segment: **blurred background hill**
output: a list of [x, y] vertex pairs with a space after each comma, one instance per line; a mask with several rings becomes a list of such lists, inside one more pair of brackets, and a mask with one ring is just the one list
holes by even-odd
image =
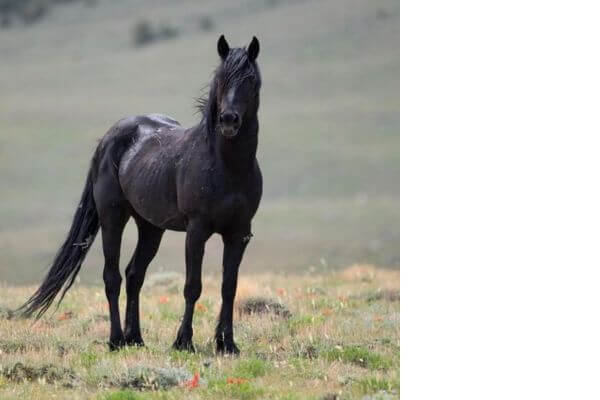
[[[20, 284], [38, 282], [65, 236], [80, 195], [93, 149], [101, 136], [116, 120], [128, 115], [156, 112], [166, 114], [189, 126], [200, 119], [193, 105], [218, 63], [216, 40], [223, 32], [232, 46], [247, 45], [254, 34], [261, 40], [260, 64], [264, 82], [261, 95], [259, 159], [264, 175], [264, 199], [253, 224], [254, 237], [241, 268], [241, 273], [336, 269], [360, 261], [390, 268], [399, 267], [399, 42], [399, 5], [397, 1], [332, 0], [174, 1], [144, 0], [19, 0], [0, 0], [0, 281]], [[150, 270], [183, 270], [183, 233], [168, 232]], [[100, 283], [102, 262], [98, 237], [80, 275], [83, 282]], [[213, 274], [220, 271], [221, 243], [217, 235], [209, 241], [203, 270]], [[136, 240], [135, 226], [128, 225], [121, 264], [126, 265]]]

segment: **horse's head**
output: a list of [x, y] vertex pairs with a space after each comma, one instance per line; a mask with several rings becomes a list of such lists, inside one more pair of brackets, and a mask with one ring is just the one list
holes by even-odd
[[218, 52], [221, 58], [222, 62], [216, 73], [216, 113], [220, 133], [227, 138], [235, 137], [246, 120], [255, 117], [258, 109], [261, 80], [259, 69], [256, 61], [259, 51], [259, 42], [255, 36], [247, 48], [231, 48], [222, 34], [218, 41]]

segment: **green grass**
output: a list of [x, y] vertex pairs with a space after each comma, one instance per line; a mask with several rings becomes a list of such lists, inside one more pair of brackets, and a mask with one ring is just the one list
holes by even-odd
[[83, 352], [80, 356], [80, 358], [81, 364], [84, 368], [89, 369], [97, 363], [99, 359], [98, 355], [94, 352], [89, 351], [87, 352]]
[[132, 391], [128, 390], [122, 390], [124, 391], [119, 391], [108, 394], [107, 395], [102, 397], [103, 400], [142, 400], [144, 397], [141, 395]]
[[250, 359], [241, 360], [235, 368], [234, 371], [234, 375], [238, 377], [250, 379], [264, 376], [271, 368], [271, 365], [266, 361], [256, 358], [248, 358]]
[[248, 382], [236, 383], [230, 383], [225, 378], [213, 381], [209, 381], [208, 385], [207, 394], [210, 396], [218, 396], [226, 398], [231, 398], [243, 400], [249, 400], [258, 398], [265, 393], [265, 389], [255, 387], [254, 385]]
[[[94, 399], [154, 399], [207, 398], [219, 400], [232, 399], [320, 399], [329, 393], [337, 393], [347, 400], [382, 392], [393, 398], [399, 391], [399, 302], [383, 297], [369, 301], [364, 296], [353, 300], [350, 313], [345, 305], [350, 294], [398, 289], [400, 273], [364, 265], [333, 273], [284, 276], [254, 274], [251, 279], [242, 277], [239, 282], [234, 325], [236, 342], [241, 350], [240, 357], [216, 356], [213, 338], [219, 308], [220, 280], [207, 277], [203, 283], [203, 304], [210, 304], [208, 309], [197, 310], [193, 328], [196, 353], [175, 351], [171, 348], [180, 320], [162, 319], [161, 307], [181, 316], [184, 306], [183, 296], [171, 294], [165, 302], [165, 292], [171, 285], [144, 287], [140, 299], [141, 325], [146, 347], [125, 348], [117, 352], [108, 351], [109, 320], [97, 316], [107, 314], [106, 302], [102, 288], [76, 285], [67, 295], [64, 303], [56, 314], [48, 314], [35, 324], [28, 320], [0, 318], [0, 335], [4, 344], [0, 367], [0, 399], [34, 398], [42, 400], [55, 398]], [[238, 311], [245, 299], [275, 294], [291, 313], [289, 318], [272, 313], [247, 315]], [[30, 293], [34, 288], [5, 286], [2, 307], [12, 308]], [[339, 305], [333, 311], [313, 308], [315, 298]], [[172, 284], [179, 284], [184, 277], [171, 274]], [[124, 296], [121, 296], [121, 310], [124, 310]]]
[[384, 357], [377, 353], [360, 346], [349, 346], [345, 347], [337, 346], [324, 352], [325, 358], [330, 361], [340, 360], [344, 362], [352, 363], [372, 370], [387, 369], [392, 365], [392, 361]]
[[356, 385], [362, 393], [367, 394], [372, 393], [376, 393], [382, 391], [386, 391], [390, 392], [399, 390], [398, 382], [392, 380], [382, 379], [374, 377], [370, 377], [366, 378], [363, 378], [357, 381]]

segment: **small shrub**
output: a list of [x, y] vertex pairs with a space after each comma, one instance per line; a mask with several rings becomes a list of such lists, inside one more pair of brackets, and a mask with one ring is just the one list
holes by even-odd
[[20, 14], [23, 21], [27, 24], [32, 24], [37, 22], [43, 18], [48, 12], [48, 6], [41, 2], [36, 2], [28, 1], [22, 8]]
[[8, 368], [3, 368], [1, 372], [3, 376], [10, 380], [17, 382], [24, 382], [42, 380], [48, 383], [53, 383], [62, 382], [64, 386], [72, 387], [78, 380], [78, 379], [73, 370], [64, 368], [53, 364], [47, 364], [37, 367], [26, 365], [20, 362], [18, 362]]
[[198, 22], [199, 27], [201, 31], [205, 32], [209, 32], [213, 31], [215, 25], [213, 20], [211, 16], [205, 15], [203, 15], [199, 17]]
[[[12, 354], [13, 353], [17, 353], [25, 351], [28, 347], [28, 346], [29, 345], [22, 341], [16, 341], [11, 339], [8, 339], [4, 340], [0, 340], [0, 350], [4, 353]], [[35, 349], [38, 350], [40, 349]]]
[[313, 359], [317, 358], [318, 354], [318, 350], [315, 346], [311, 345], [307, 345], [303, 350], [302, 353], [301, 353], [303, 357], [309, 359]]
[[291, 315], [290, 311], [281, 303], [275, 300], [265, 298], [257, 297], [253, 297], [255, 298], [250, 298], [241, 303], [239, 309], [242, 314], [259, 314], [270, 313], [281, 316], [286, 318]]
[[140, 366], [129, 369], [119, 382], [120, 386], [124, 388], [147, 389], [155, 390], [169, 388], [181, 384], [182, 382], [190, 380], [193, 376], [189, 371], [181, 368], [163, 368], [155, 367]]
[[157, 36], [161, 39], [171, 39], [176, 37], [179, 35], [179, 31], [177, 28], [167, 24], [164, 24], [159, 28], [157, 32]]
[[291, 345], [292, 349], [291, 348], [292, 353], [295, 357], [299, 357], [305, 359], [316, 359], [319, 354], [319, 347], [318, 343], [309, 343], [297, 342], [293, 341]]
[[153, 42], [157, 39], [151, 24], [150, 22], [144, 20], [137, 23], [134, 28], [134, 44], [137, 46], [143, 46], [149, 44]]
[[149, 21], [143, 20], [134, 25], [134, 44], [139, 47], [147, 45], [159, 40], [163, 40], [175, 38], [179, 35], [179, 30], [171, 25], [165, 24], [159, 27], [154, 27]]

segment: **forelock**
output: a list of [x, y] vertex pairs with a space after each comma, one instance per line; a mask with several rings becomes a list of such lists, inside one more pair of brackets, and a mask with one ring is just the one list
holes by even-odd
[[257, 79], [258, 75], [257, 67], [249, 60], [246, 50], [239, 48], [235, 48], [230, 50], [229, 54], [220, 67], [220, 72], [222, 79], [222, 84], [226, 87], [235, 86], [245, 79], [250, 78]]

